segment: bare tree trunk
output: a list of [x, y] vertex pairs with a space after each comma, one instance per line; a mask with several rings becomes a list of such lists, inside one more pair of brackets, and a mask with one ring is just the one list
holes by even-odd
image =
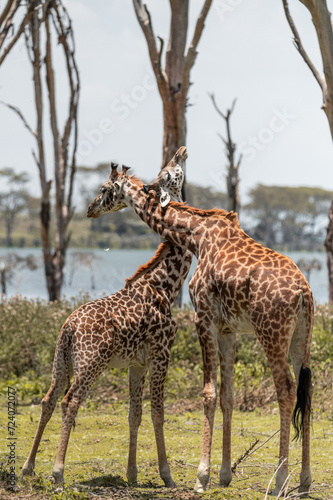
[[[190, 86], [190, 72], [194, 64], [197, 54], [197, 47], [201, 37], [207, 15], [213, 0], [205, 0], [201, 11], [198, 17], [192, 39], [186, 51], [186, 44], [188, 29], [188, 14], [189, 0], [170, 0], [171, 16], [169, 39], [165, 60], [165, 69], [162, 65], [162, 59], [164, 43], [163, 39], [159, 37], [160, 47], [158, 51], [150, 13], [146, 5], [142, 5], [142, 0], [133, 0], [134, 9], [138, 20], [146, 39], [150, 59], [157, 83], [163, 106], [163, 124], [164, 122], [162, 157], [162, 168], [169, 162], [179, 147], [186, 145], [186, 112], [188, 91]], [[185, 180], [182, 189], [183, 200], [186, 201], [186, 185]], [[181, 290], [176, 299], [177, 305], [181, 306]]]
[[[44, 265], [47, 287], [50, 301], [59, 300], [63, 281], [63, 273], [69, 240], [68, 227], [73, 215], [72, 200], [73, 186], [76, 167], [75, 160], [77, 141], [77, 111], [79, 92], [79, 76], [75, 60], [75, 54], [71, 24], [68, 14], [60, 1], [48, 0], [43, 4], [43, 12], [41, 16], [36, 11], [30, 22], [30, 30], [26, 40], [33, 69], [33, 74], [35, 101], [37, 116], [37, 129], [34, 135], [37, 141], [38, 152], [33, 154], [39, 170], [42, 193], [40, 215]], [[45, 28], [45, 56], [46, 80], [50, 113], [50, 127], [53, 140], [54, 167], [55, 209], [56, 226], [54, 243], [50, 232], [51, 214], [51, 206], [50, 195], [52, 180], [47, 179], [44, 149], [43, 122], [44, 109], [43, 104], [43, 91], [41, 74], [42, 64], [40, 53], [40, 31], [43, 24]], [[52, 45], [50, 23], [51, 18], [59, 41], [63, 47], [68, 77], [70, 93], [68, 116], [66, 120], [63, 133], [60, 133], [58, 124], [55, 89], [55, 78], [52, 60]], [[69, 159], [70, 140], [72, 140], [71, 156]]]
[[231, 134], [230, 118], [235, 106], [236, 98], [233, 102], [231, 108], [227, 110], [226, 114], [222, 113], [218, 107], [213, 93], [209, 95], [216, 110], [226, 123], [227, 139], [226, 139], [220, 134], [218, 134], [225, 145], [226, 149], [226, 155], [228, 160], [227, 171], [227, 183], [228, 205], [228, 210], [236, 212], [239, 214], [240, 210], [239, 176], [238, 174], [240, 165], [242, 158], [241, 154], [238, 161], [239, 162], [235, 163], [236, 144], [232, 141]]
[[333, 305], [333, 201], [329, 211], [329, 223], [327, 229], [327, 233], [325, 241], [325, 246], [327, 254], [327, 263], [329, 283], [329, 303]]
[[[331, 14], [328, 10], [326, 0], [300, 0], [310, 12], [317, 36], [322, 59], [324, 73], [322, 76], [311, 60], [304, 48], [298, 31], [291, 16], [287, 0], [282, 0], [287, 20], [294, 36], [294, 44], [317, 81], [321, 89], [323, 97], [323, 103], [322, 107], [327, 117], [329, 124], [332, 140], [333, 138], [333, 31], [331, 19]], [[325, 244], [327, 255], [327, 260], [329, 280], [329, 302], [333, 304], [333, 227], [332, 204], [328, 215], [329, 219]]]

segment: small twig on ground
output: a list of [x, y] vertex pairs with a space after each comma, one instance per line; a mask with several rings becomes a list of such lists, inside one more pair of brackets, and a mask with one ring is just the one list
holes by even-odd
[[272, 435], [256, 448], [254, 449], [253, 449], [259, 441], [260, 440], [256, 438], [255, 442], [251, 444], [251, 445], [236, 461], [233, 465], [231, 469], [234, 474], [235, 471], [239, 464], [250, 456], [252, 455], [263, 446], [279, 432], [281, 430], [277, 430], [276, 432], [272, 434]]
[[256, 439], [250, 446], [234, 463], [231, 469], [232, 473], [234, 473], [239, 464], [247, 458], [250, 454], [250, 453], [259, 441], [260, 440], [256, 438]]

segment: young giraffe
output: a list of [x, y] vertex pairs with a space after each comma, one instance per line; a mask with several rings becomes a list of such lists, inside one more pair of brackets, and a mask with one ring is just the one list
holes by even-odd
[[[192, 253], [168, 242], [164, 242], [160, 246], [151, 261], [140, 267], [132, 277], [128, 279], [124, 288], [115, 294], [84, 304], [69, 316], [62, 328], [58, 339], [53, 367], [51, 387], [43, 400], [40, 420], [37, 431], [29, 456], [22, 469], [23, 476], [33, 474], [36, 455], [41, 438], [46, 425], [53, 413], [58, 398], [67, 383], [67, 392], [61, 403], [62, 411], [62, 422], [61, 437], [53, 471], [55, 482], [63, 482], [65, 456], [70, 434], [79, 406], [85, 398], [92, 384], [107, 367], [129, 367], [130, 404], [129, 409], [129, 419], [130, 435], [127, 477], [130, 484], [137, 481], [136, 455], [138, 430], [141, 422], [142, 408], [142, 394], [147, 369], [150, 375], [151, 411], [157, 447], [160, 476], [167, 487], [175, 487], [167, 460], [163, 431], [164, 415], [163, 392], [169, 362], [170, 350], [175, 338], [177, 326], [171, 315], [171, 306], [189, 271], [192, 259]], [[74, 375], [73, 383], [69, 384], [71, 367]]]
[[[309, 368], [310, 348], [313, 320], [313, 300], [311, 290], [303, 275], [291, 259], [261, 245], [252, 239], [240, 228], [236, 214], [220, 210], [203, 211], [173, 201], [163, 208], [156, 193], [145, 194], [152, 187], [157, 190], [158, 181], [142, 190], [137, 179], [124, 173], [108, 179], [101, 189], [101, 193], [89, 206], [87, 216], [96, 218], [104, 213], [116, 211], [130, 205], [143, 221], [164, 238], [191, 251], [198, 258], [198, 265], [189, 286], [191, 298], [196, 312], [196, 326], [202, 350], [204, 369], [204, 426], [201, 459], [197, 476], [196, 491], [205, 491], [210, 475], [210, 461], [213, 427], [217, 395], [216, 385], [217, 373], [217, 351], [219, 355], [221, 376], [220, 403], [223, 415], [223, 455], [220, 473], [220, 486], [227, 486], [231, 481], [231, 423], [233, 404], [233, 370], [236, 333], [254, 333], [262, 345], [269, 361], [276, 389], [280, 412], [280, 444], [279, 463], [273, 495], [278, 495], [285, 487], [288, 474], [288, 462], [290, 425], [296, 393], [296, 387], [288, 365], [288, 350], [291, 356], [298, 387], [293, 422], [297, 430], [302, 433], [302, 465], [299, 491], [303, 496], [307, 496], [311, 481], [309, 444], [310, 440], [311, 372]], [[186, 147], [178, 151], [178, 158], [187, 158]]]

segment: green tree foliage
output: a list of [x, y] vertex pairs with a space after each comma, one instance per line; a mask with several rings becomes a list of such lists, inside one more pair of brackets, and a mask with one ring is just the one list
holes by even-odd
[[16, 173], [12, 168], [8, 167], [0, 170], [0, 177], [7, 181], [7, 189], [0, 193], [0, 210], [1, 216], [6, 228], [6, 246], [12, 246], [12, 240], [11, 236], [16, 216], [28, 207], [29, 199], [30, 197], [28, 192], [25, 188], [25, 186], [29, 180], [29, 175], [25, 172]]
[[256, 239], [262, 242], [269, 247], [286, 246], [290, 249], [305, 249], [314, 250], [322, 247], [324, 236], [323, 228], [327, 218], [321, 217], [326, 215], [333, 198], [333, 192], [314, 187], [267, 186], [259, 184], [249, 192], [251, 200], [244, 208], [248, 211], [253, 220], [253, 226], [249, 233]]

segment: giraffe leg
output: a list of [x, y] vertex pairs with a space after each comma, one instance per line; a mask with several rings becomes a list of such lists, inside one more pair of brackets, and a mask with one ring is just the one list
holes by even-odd
[[99, 363], [98, 365], [99, 360], [89, 363], [89, 370], [85, 366], [80, 372], [78, 369], [74, 370], [74, 380], [70, 388], [61, 402], [62, 412], [62, 423], [61, 436], [56, 458], [52, 473], [56, 483], [64, 483], [64, 463], [71, 430], [80, 405], [84, 401], [91, 386], [96, 379], [105, 368], [107, 363]]
[[212, 440], [215, 413], [217, 397], [217, 390], [216, 386], [217, 374], [217, 344], [215, 329], [215, 325], [213, 321], [210, 322], [205, 315], [204, 319], [200, 320], [196, 316], [196, 325], [203, 356], [204, 380], [203, 394], [204, 416], [204, 422], [203, 437], [200, 462], [197, 473], [197, 479], [195, 489], [198, 493], [206, 490], [210, 475], [210, 463]]
[[233, 378], [233, 370], [235, 354], [236, 340], [236, 334], [227, 332], [218, 336], [218, 341], [221, 377], [220, 404], [223, 416], [223, 436], [222, 459], [222, 466], [220, 470], [220, 486], [228, 486], [232, 480], [231, 463], [231, 427], [234, 397]]
[[142, 395], [147, 369], [146, 367], [132, 366], [129, 370], [129, 384], [130, 394], [129, 417], [130, 437], [128, 461], [127, 472], [127, 478], [129, 483], [135, 483], [137, 480], [137, 467], [136, 460], [137, 444], [138, 430], [141, 423], [142, 413]]
[[31, 450], [27, 459], [23, 466], [22, 471], [22, 476], [28, 475], [32, 475], [34, 470], [36, 456], [41, 439], [46, 426], [52, 415], [58, 399], [65, 386], [66, 380], [65, 374], [61, 374], [64, 376], [56, 375], [53, 381], [49, 390], [45, 396], [42, 401], [41, 414], [36, 434], [33, 443]]
[[294, 371], [298, 387], [298, 399], [303, 397], [299, 393], [300, 389], [305, 394], [304, 409], [304, 413], [302, 416], [302, 427], [301, 431], [302, 439], [302, 467], [300, 477], [300, 486], [298, 491], [302, 498], [308, 497], [309, 489], [312, 481], [310, 463], [310, 416], [311, 400], [313, 389], [311, 382], [311, 373], [309, 369], [310, 348], [311, 336], [311, 329], [307, 328], [302, 317], [296, 327], [290, 346], [290, 353], [293, 364]]
[[292, 377], [289, 367], [287, 355], [284, 355], [282, 359], [270, 354], [268, 357], [270, 364], [274, 382], [276, 388], [280, 414], [280, 440], [279, 463], [279, 467], [276, 476], [276, 483], [271, 495], [278, 496], [285, 489], [288, 476], [288, 465], [289, 445], [291, 418], [295, 400], [296, 392], [295, 382]]
[[172, 488], [176, 487], [171, 475], [170, 468], [167, 460], [163, 427], [164, 423], [164, 385], [169, 362], [169, 355], [162, 356], [163, 352], [162, 352], [151, 361], [149, 365], [151, 401], [151, 413], [154, 429], [158, 455], [159, 471], [161, 479], [164, 481], [166, 487]]

